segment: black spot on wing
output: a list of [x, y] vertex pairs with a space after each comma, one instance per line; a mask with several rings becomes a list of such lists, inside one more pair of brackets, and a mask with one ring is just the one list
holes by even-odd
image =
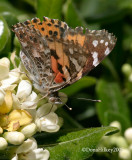
[[59, 72], [63, 74], [62, 65], [58, 63], [58, 70], [61, 71]]
[[52, 55], [55, 59], [59, 59], [58, 55], [57, 55], [55, 50], [51, 49], [50, 51], [51, 53], [51, 57]]

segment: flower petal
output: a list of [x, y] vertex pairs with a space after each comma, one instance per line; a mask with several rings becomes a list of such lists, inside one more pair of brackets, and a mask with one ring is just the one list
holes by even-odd
[[52, 103], [45, 103], [47, 104], [43, 104], [41, 107], [40, 106], [37, 110], [36, 116], [40, 118], [50, 113], [50, 112], [54, 112], [57, 108], [57, 106], [55, 105], [50, 104]]
[[12, 122], [11, 120], [7, 127], [5, 127], [6, 130], [11, 131], [15, 131], [19, 129], [20, 128], [20, 124], [18, 120], [13, 120]]
[[0, 60], [0, 80], [4, 79], [4, 78], [8, 77], [9, 72], [10, 62], [8, 58], [3, 58], [1, 59]]
[[9, 115], [9, 120], [10, 122], [16, 120], [14, 121], [19, 121], [20, 125], [21, 126], [26, 125], [30, 123], [31, 123], [32, 119], [31, 115], [25, 110], [13, 110]]
[[9, 74], [8, 78], [5, 79], [1, 81], [2, 85], [5, 85], [6, 87], [6, 84], [10, 85], [18, 82], [19, 81], [20, 73], [19, 74], [20, 70], [18, 69], [13, 69], [13, 70], [9, 72]]
[[24, 144], [22, 144], [17, 148], [16, 152], [17, 154], [22, 153], [26, 153], [32, 150], [37, 149], [37, 144], [36, 140], [32, 137], [30, 138], [27, 139], [27, 140], [22, 143]]
[[17, 96], [13, 93], [12, 92], [13, 104], [13, 109], [20, 109], [20, 105], [21, 107], [20, 102]]
[[3, 130], [0, 126], [0, 134], [4, 133], [3, 132]]
[[0, 90], [0, 105], [2, 105], [4, 101], [5, 92], [4, 91], [1, 87]]
[[37, 99], [37, 95], [33, 90], [32, 93], [27, 97], [26, 101], [36, 101]]
[[[45, 149], [44, 151], [43, 148], [39, 148], [34, 150], [33, 151], [28, 153], [27, 157], [29, 158], [27, 159], [41, 160], [48, 160], [49, 159], [49, 155], [50, 155], [49, 151]], [[33, 156], [34, 154], [34, 158]], [[32, 158], [31, 159], [31, 157], [32, 157]]]
[[6, 140], [2, 137], [0, 137], [0, 150], [5, 150], [8, 144]]
[[17, 154], [10, 160], [18, 160], [18, 155]]
[[23, 80], [19, 83], [17, 92], [16, 96], [22, 100], [24, 100], [31, 94], [32, 86], [30, 82], [31, 81], [25, 80]]
[[0, 112], [1, 114], [5, 114], [9, 112], [10, 112], [11, 108], [12, 110], [12, 105], [13, 103], [11, 91], [6, 91], [6, 93], [4, 98], [4, 102], [1, 106], [0, 104]]
[[49, 114], [45, 116], [40, 118], [41, 119], [37, 118], [35, 121], [35, 122], [37, 126], [39, 131], [54, 132], [58, 131], [60, 129], [60, 125], [59, 127], [58, 122], [59, 120], [57, 114], [53, 113], [55, 112], [50, 112]]
[[7, 126], [9, 122], [8, 117], [8, 115], [0, 115], [0, 126], [3, 127]]
[[21, 104], [21, 109], [36, 109], [37, 107], [37, 106], [36, 102], [30, 101], [26, 101]]

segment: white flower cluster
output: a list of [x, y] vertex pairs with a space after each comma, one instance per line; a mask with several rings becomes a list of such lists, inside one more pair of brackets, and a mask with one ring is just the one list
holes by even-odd
[[32, 138], [29, 138], [25, 141], [24, 141], [22, 145], [21, 145], [17, 148], [16, 153], [12, 159], [10, 160], [25, 160], [23, 159], [28, 160], [47, 160], [49, 159], [49, 155], [50, 155], [49, 151], [45, 149], [44, 151], [42, 148], [37, 148], [37, 143], [35, 139], [31, 137]]
[[[117, 153], [119, 157], [119, 159], [124, 160], [131, 160], [132, 158], [132, 128], [129, 128], [125, 130], [124, 135], [123, 137], [120, 132], [117, 133], [111, 136], [104, 136], [100, 144], [100, 146], [106, 147], [108, 148], [115, 147], [116, 147], [120, 150], [118, 150], [119, 152]], [[110, 126], [116, 127], [120, 129], [121, 131], [121, 126], [119, 122], [117, 121], [115, 121], [111, 123]]]
[[[26, 75], [21, 72], [21, 68], [20, 66], [17, 68], [10, 70], [10, 62], [8, 58], [3, 58], [1, 59], [0, 60], [0, 134], [2, 135], [0, 138], [0, 150], [4, 150], [7, 147], [8, 143], [15, 145], [19, 145], [22, 144], [21, 148], [22, 147], [29, 143], [31, 146], [30, 141], [32, 144], [31, 139], [29, 139], [25, 141], [24, 140], [31, 137], [32, 136], [37, 132], [45, 131], [46, 132], [57, 132], [60, 128], [63, 122], [63, 119], [56, 114], [55, 112], [60, 105], [55, 105], [50, 103], [46, 98], [40, 101], [38, 101], [38, 100], [43, 97], [35, 91], [32, 86], [32, 82], [30, 81]], [[63, 104], [67, 101], [67, 96], [63, 93], [59, 93], [59, 95], [62, 100]], [[36, 150], [36, 146], [34, 149], [28, 148], [31, 149], [31, 153], [44, 152], [44, 154], [49, 154], [48, 151], [40, 151]], [[21, 155], [21, 151], [18, 149], [17, 153]], [[29, 156], [30, 152], [27, 151], [23, 151], [28, 153]]]

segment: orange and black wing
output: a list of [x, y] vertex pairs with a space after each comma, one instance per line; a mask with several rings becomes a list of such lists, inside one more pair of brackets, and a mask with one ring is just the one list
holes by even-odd
[[[86, 29], [85, 34], [82, 27], [77, 27], [74, 29], [69, 28], [66, 23], [55, 19], [51, 19], [44, 17], [42, 23], [39, 18], [35, 18], [30, 21], [28, 20], [23, 23], [19, 23], [13, 26], [13, 30], [18, 38], [20, 42], [22, 47], [21, 56], [22, 61], [34, 81], [40, 88], [43, 92], [49, 91], [52, 92], [56, 91], [62, 88], [68, 84], [71, 84], [80, 79], [83, 75], [87, 74], [90, 70], [97, 66], [112, 50], [114, 47], [116, 42], [116, 38], [110, 33], [104, 30], [90, 30]], [[35, 69], [33, 73], [32, 67]]]

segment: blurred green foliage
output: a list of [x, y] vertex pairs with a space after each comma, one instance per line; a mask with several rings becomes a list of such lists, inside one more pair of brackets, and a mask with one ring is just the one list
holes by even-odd
[[[67, 105], [74, 109], [71, 111], [67, 111], [61, 109], [57, 112], [64, 116], [64, 122], [70, 122], [62, 127], [65, 129], [70, 128], [97, 127], [102, 125], [107, 126], [113, 121], [117, 120], [121, 123], [122, 127], [122, 131], [131, 126], [132, 126], [132, 121], [131, 117], [132, 109], [131, 110], [132, 102], [132, 81], [130, 77], [131, 75], [127, 76], [122, 72], [121, 68], [125, 63], [132, 64], [132, 0], [72, 0], [17, 0], [19, 1], [11, 0], [0, 0], [0, 57], [7, 56], [9, 57], [14, 50], [19, 54], [20, 48], [19, 42], [15, 37], [14, 33], [11, 32], [11, 26], [18, 22], [22, 22], [26, 20], [38, 16], [42, 21], [43, 15], [52, 18], [59, 19], [65, 21], [71, 27], [81, 26], [86, 27], [90, 29], [105, 29], [117, 36], [117, 43], [114, 49], [110, 55], [97, 67], [88, 74], [91, 75], [84, 78], [72, 85], [61, 91], [63, 91], [68, 94], [69, 98]], [[77, 97], [82, 98], [102, 99], [102, 103], [97, 103], [79, 100], [78, 101]], [[53, 152], [55, 155], [58, 149], [53, 149]], [[90, 144], [94, 146], [94, 141], [93, 139]], [[80, 160], [85, 157], [79, 155]], [[104, 135], [104, 132], [101, 132], [101, 136]], [[79, 142], [80, 146], [83, 143]], [[127, 68], [126, 70], [123, 72], [127, 72]], [[89, 157], [89, 155], [84, 158]]]

